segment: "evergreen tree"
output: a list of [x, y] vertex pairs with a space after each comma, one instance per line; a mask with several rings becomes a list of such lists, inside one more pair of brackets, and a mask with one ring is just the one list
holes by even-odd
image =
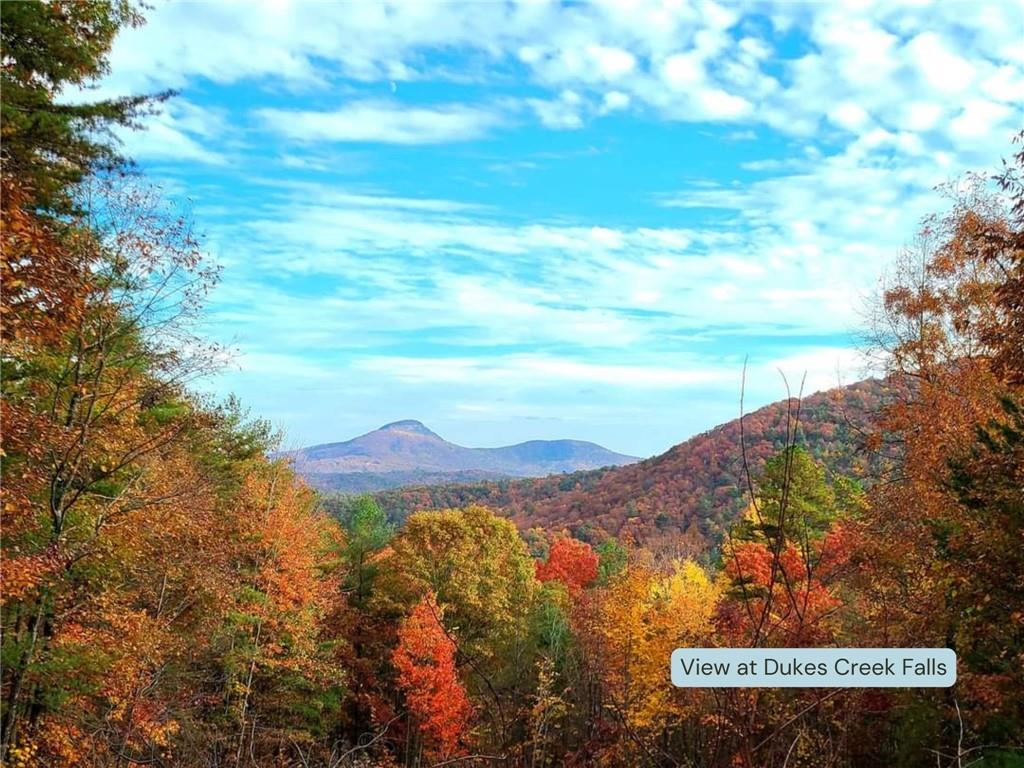
[[2, 170], [33, 192], [37, 205], [65, 213], [70, 207], [69, 188], [93, 171], [123, 167], [128, 163], [117, 151], [112, 130], [117, 127], [135, 127], [138, 119], [172, 94], [168, 92], [79, 102], [68, 100], [69, 92], [95, 84], [109, 70], [107, 58], [115, 36], [120, 28], [142, 24], [141, 14], [126, 0], [103, 0], [99, 2], [5, 2], [0, 23], [0, 53], [4, 62], [0, 79], [2, 90]]

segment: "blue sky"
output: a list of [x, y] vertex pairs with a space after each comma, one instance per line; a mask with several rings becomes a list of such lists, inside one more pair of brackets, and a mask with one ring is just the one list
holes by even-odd
[[254, 411], [286, 429], [288, 446], [341, 440], [399, 418], [418, 418], [449, 439], [476, 447], [561, 436], [594, 440], [616, 450], [647, 456], [737, 415], [742, 361], [749, 355], [748, 401], [754, 407], [785, 396], [780, 370], [796, 383], [806, 372], [809, 391], [859, 379], [865, 370], [855, 350], [864, 307], [886, 265], [912, 237], [921, 216], [942, 206], [934, 187], [969, 170], [992, 170], [1021, 122], [1024, 99], [1024, 21], [1019, 3], [543, 3], [157, 3], [145, 25], [118, 38], [101, 95], [175, 88], [181, 93], [140, 132], [123, 136], [126, 150], [169, 196], [188, 203], [223, 276], [211, 299], [207, 333], [237, 350], [232, 364], [207, 386], [219, 393], [236, 392]]

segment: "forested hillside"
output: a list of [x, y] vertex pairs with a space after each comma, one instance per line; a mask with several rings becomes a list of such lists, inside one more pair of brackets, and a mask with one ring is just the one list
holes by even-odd
[[135, 173], [110, 137], [112, 128], [131, 126], [165, 95], [56, 104], [61, 89], [93, 83], [106, 69], [106, 54], [118, 28], [142, 21], [128, 3], [25, 3], [3, 4], [2, 297], [2, 669], [0, 763], [11, 766], [219, 765], [247, 754], [268, 766], [282, 743], [332, 729], [345, 679], [331, 627], [343, 606], [340, 526], [317, 510], [314, 495], [281, 463], [266, 460], [275, 443], [271, 429], [232, 399], [216, 403], [190, 389], [194, 381], [215, 371], [224, 355], [195, 331], [217, 273], [194, 235], [192, 221]]
[[[651, 459], [623, 467], [526, 480], [491, 481], [403, 488], [374, 495], [385, 509], [399, 520], [415, 510], [456, 507], [475, 502], [489, 506], [508, 516], [523, 530], [536, 526], [550, 531], [568, 530], [578, 538], [598, 542], [605, 537], [622, 535], [654, 547], [681, 548], [692, 554], [717, 546], [727, 528], [744, 509], [747, 492], [741, 436], [750, 473], [756, 476], [762, 469], [765, 461], [785, 446], [795, 428], [797, 443], [836, 474], [851, 477], [867, 485], [884, 474], [896, 455], [896, 446], [869, 444], [877, 412], [899, 394], [889, 383], [870, 380], [796, 400], [778, 402], [743, 416], [743, 433], [738, 419], [692, 438]], [[328, 499], [328, 509], [342, 502]]]

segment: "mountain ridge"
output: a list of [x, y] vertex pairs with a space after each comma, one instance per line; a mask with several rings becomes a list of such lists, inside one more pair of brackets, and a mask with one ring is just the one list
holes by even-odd
[[[673, 551], [703, 552], [715, 544], [746, 504], [746, 483], [741, 446], [740, 418], [688, 438], [660, 455], [627, 465], [534, 479], [485, 480], [471, 483], [406, 487], [375, 494], [387, 511], [398, 519], [415, 510], [459, 507], [478, 502], [502, 512], [523, 529], [569, 530], [579, 538], [598, 540], [605, 536], [628, 536], [637, 541], [658, 544]], [[865, 437], [871, 430], [880, 403], [898, 395], [904, 388], [892, 381], [869, 379], [802, 398], [798, 442], [831, 471], [868, 482], [879, 475], [892, 457], [892, 447], [868, 451]], [[743, 416], [743, 436], [750, 472], [756, 477], [765, 460], [784, 446], [795, 399], [774, 402]]]
[[318, 489], [358, 492], [386, 489], [414, 483], [459, 481], [521, 477], [538, 477], [610, 466], [622, 466], [637, 461], [641, 458], [618, 453], [592, 442], [568, 439], [554, 440], [534, 440], [493, 448], [469, 448], [447, 441], [416, 419], [403, 419], [386, 424], [377, 429], [346, 441], [320, 444], [279, 454], [292, 460], [296, 471]]

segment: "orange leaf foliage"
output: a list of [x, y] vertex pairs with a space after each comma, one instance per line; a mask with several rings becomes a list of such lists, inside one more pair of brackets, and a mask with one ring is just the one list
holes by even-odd
[[790, 646], [811, 645], [828, 642], [834, 637], [834, 628], [829, 620], [843, 603], [838, 593], [841, 577], [849, 564], [855, 536], [850, 528], [838, 523], [818, 542], [814, 543], [807, 556], [793, 542], [787, 542], [780, 554], [773, 574], [773, 553], [769, 544], [759, 541], [738, 542], [727, 546], [724, 571], [729, 579], [742, 586], [738, 591], [744, 598], [741, 605], [734, 603], [723, 606], [721, 629], [735, 641], [746, 638], [765, 614], [762, 629], [771, 642]]
[[393, 662], [398, 672], [399, 685], [405, 694], [410, 712], [414, 715], [426, 740], [428, 753], [435, 757], [444, 759], [461, 753], [461, 745], [465, 737], [472, 711], [467, 695], [458, 677], [455, 663], [456, 647], [440, 622], [441, 613], [432, 592], [417, 604], [398, 630], [399, 643], [393, 655]]
[[589, 544], [567, 537], [560, 537], [553, 543], [546, 561], [536, 563], [536, 577], [541, 582], [556, 580], [565, 584], [573, 594], [578, 594], [581, 590], [594, 582], [598, 574], [598, 557]]

